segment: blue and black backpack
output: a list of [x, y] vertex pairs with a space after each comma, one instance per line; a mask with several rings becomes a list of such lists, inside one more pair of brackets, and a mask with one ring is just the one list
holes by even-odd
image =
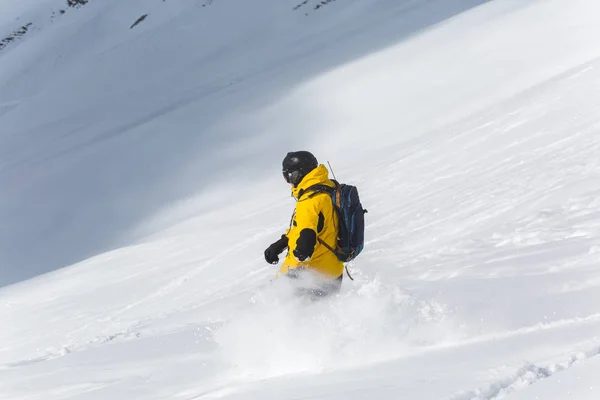
[[364, 214], [368, 212], [361, 205], [357, 188], [351, 185], [341, 184], [334, 180], [336, 187], [331, 187], [324, 185], [315, 185], [307, 189], [307, 191], [312, 191], [311, 197], [317, 194], [325, 192], [330, 195], [333, 205], [339, 217], [339, 225], [338, 238], [335, 249], [320, 239], [319, 242], [326, 247], [336, 255], [341, 262], [350, 262], [360, 254], [364, 247], [364, 233], [365, 225]]

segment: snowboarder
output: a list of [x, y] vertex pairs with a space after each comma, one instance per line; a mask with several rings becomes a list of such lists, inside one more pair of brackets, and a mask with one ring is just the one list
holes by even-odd
[[287, 254], [283, 263], [279, 270], [280, 274], [293, 279], [304, 277], [308, 274], [318, 276], [318, 284], [305, 290], [310, 295], [320, 297], [339, 292], [341, 286], [343, 274], [343, 263], [326, 245], [335, 248], [338, 232], [339, 221], [330, 196], [323, 192], [316, 192], [310, 189], [315, 185], [323, 185], [334, 188], [336, 184], [329, 178], [327, 168], [318, 162], [314, 155], [307, 151], [288, 152], [282, 163], [284, 180], [292, 186], [291, 190], [296, 202], [295, 210], [288, 230], [283, 234], [279, 240], [269, 246], [264, 253], [266, 261], [271, 264], [277, 264], [281, 253], [287, 249]]

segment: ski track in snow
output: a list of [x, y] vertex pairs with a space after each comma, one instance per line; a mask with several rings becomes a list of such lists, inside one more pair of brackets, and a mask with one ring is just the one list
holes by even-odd
[[587, 351], [578, 352], [569, 356], [567, 361], [542, 365], [537, 365], [533, 363], [526, 363], [517, 369], [515, 373], [498, 380], [482, 388], [463, 392], [449, 398], [449, 400], [495, 400], [504, 398], [516, 391], [521, 390], [541, 380], [549, 378], [576, 365], [580, 364], [591, 358], [600, 355], [600, 346], [597, 346]]

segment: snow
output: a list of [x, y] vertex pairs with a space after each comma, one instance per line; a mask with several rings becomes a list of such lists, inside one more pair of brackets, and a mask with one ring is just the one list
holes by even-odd
[[[0, 222], [0, 399], [289, 399], [566, 399], [597, 399], [600, 352], [600, 244], [600, 115], [597, 109], [600, 80], [599, 5], [592, 0], [498, 1], [333, 1], [316, 10], [309, 5], [293, 10], [300, 1], [95, 1], [50, 20], [63, 3], [10, 1], [3, 2], [0, 32], [11, 32], [29, 17], [36, 28], [0, 52]], [[318, 303], [292, 297], [286, 280], [273, 280], [275, 270], [263, 261], [261, 252], [285, 230], [293, 205], [278, 168], [287, 150], [311, 149], [321, 161], [330, 160], [339, 179], [358, 185], [367, 213], [367, 248], [350, 267], [356, 281], [345, 279], [341, 295]], [[137, 28], [129, 28], [143, 13], [149, 15]]]
[[598, 398], [600, 394], [600, 390], [598, 382], [598, 377], [600, 373], [600, 357], [581, 364], [577, 365], [552, 379], [545, 380], [513, 396], [512, 399], [559, 399], [563, 398], [588, 399]]

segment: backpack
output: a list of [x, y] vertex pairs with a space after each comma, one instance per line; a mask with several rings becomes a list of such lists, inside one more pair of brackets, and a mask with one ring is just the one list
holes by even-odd
[[351, 185], [341, 184], [334, 180], [335, 188], [324, 185], [314, 185], [307, 189], [307, 191], [312, 191], [311, 197], [317, 194], [325, 192], [330, 195], [335, 210], [339, 218], [339, 225], [338, 238], [335, 249], [320, 239], [319, 242], [335, 254], [340, 261], [345, 262], [350, 262], [360, 254], [364, 247], [364, 227], [365, 229], [364, 215], [368, 211], [362, 207], [359, 197], [357, 188]]

